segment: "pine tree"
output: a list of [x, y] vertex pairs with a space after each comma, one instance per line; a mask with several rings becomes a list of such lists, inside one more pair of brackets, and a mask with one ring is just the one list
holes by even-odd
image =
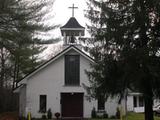
[[94, 39], [94, 47], [92, 48], [90, 53], [95, 57], [97, 64], [93, 65], [93, 70], [88, 73], [92, 85], [91, 90], [96, 96], [98, 92], [102, 92], [106, 96], [110, 96], [119, 95], [123, 97], [123, 93], [128, 89], [142, 93], [144, 98], [145, 104], [145, 120], [153, 120], [153, 112], [152, 108], [153, 104], [153, 99], [160, 97], [160, 93], [159, 89], [160, 85], [160, 67], [159, 48], [160, 46], [159, 41], [160, 33], [159, 35], [160, 23], [160, 1], [151, 0], [106, 0], [100, 2], [95, 0], [89, 0], [90, 9], [87, 15], [90, 20], [91, 20], [92, 24], [90, 27], [91, 32]]
[[[55, 25], [49, 26], [43, 21], [50, 9], [49, 7], [52, 7], [52, 0], [34, 0], [30, 1], [26, 0], [27, 1], [21, 0], [0, 0], [0, 52], [1, 50], [0, 59], [0, 90], [1, 94], [3, 90], [7, 88], [11, 88], [12, 90], [17, 86], [17, 82], [24, 76], [29, 73], [37, 67], [42, 61], [39, 57], [39, 54], [43, 52], [44, 51], [46, 47], [43, 45], [52, 43], [55, 40], [51, 38], [49, 39], [43, 39], [45, 34], [56, 27]], [[10, 105], [4, 105], [3, 103], [4, 95], [2, 99], [2, 97], [0, 97], [0, 106], [2, 111], [7, 109], [9, 110], [13, 110], [11, 105], [15, 105], [10, 100]], [[7, 106], [9, 107], [7, 108], [1, 107], [1, 105], [6, 107]]]

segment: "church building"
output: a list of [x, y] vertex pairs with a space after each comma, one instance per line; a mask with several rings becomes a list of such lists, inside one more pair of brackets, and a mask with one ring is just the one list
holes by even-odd
[[[90, 86], [89, 80], [87, 74], [84, 72], [87, 70], [91, 70], [90, 65], [95, 63], [93, 58], [92, 58], [82, 51], [82, 47], [79, 41], [79, 37], [84, 36], [85, 28], [80, 25], [74, 16], [74, 11], [72, 16], [65, 25], [60, 28], [63, 39], [63, 51], [58, 54], [52, 58], [48, 61], [41, 65], [35, 70], [31, 73], [27, 75], [19, 82], [20, 86], [13, 91], [19, 93], [19, 115], [26, 117], [29, 111], [32, 117], [37, 118], [41, 118], [43, 114], [47, 112], [50, 108], [54, 118], [54, 113], [60, 113], [60, 117], [64, 119], [71, 118], [90, 118], [92, 110], [95, 109], [99, 115], [106, 113], [110, 116], [115, 115], [117, 110], [118, 104], [116, 99], [110, 99], [105, 102], [102, 100], [88, 99], [88, 95], [86, 90], [83, 85], [84, 84]], [[125, 106], [123, 100], [122, 105]], [[133, 105], [133, 100], [132, 103]]]

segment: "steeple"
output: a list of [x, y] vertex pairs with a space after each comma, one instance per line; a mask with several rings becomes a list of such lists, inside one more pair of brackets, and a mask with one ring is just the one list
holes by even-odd
[[74, 9], [79, 7], [75, 7], [73, 3], [73, 6], [68, 8], [72, 8], [72, 16], [65, 25], [60, 28], [61, 29], [61, 33], [63, 37], [64, 46], [69, 45], [80, 45], [79, 41], [78, 39], [82, 36], [84, 36], [84, 32], [85, 28], [79, 24], [75, 17], [74, 16]]

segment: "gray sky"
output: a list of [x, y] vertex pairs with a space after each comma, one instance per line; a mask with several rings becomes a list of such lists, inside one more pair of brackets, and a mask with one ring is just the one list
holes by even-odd
[[[87, 18], [84, 17], [84, 15], [85, 11], [83, 11], [87, 9], [86, 1], [88, 0], [55, 0], [53, 7], [53, 12], [54, 18], [52, 19], [55, 24], [60, 24], [62, 26], [67, 22], [72, 15], [72, 9], [67, 8], [70, 7], [72, 7], [73, 2], [76, 8], [77, 7], [79, 8], [74, 10], [74, 15], [75, 17], [82, 26], [87, 27], [85, 26], [88, 22]], [[55, 35], [53, 36], [59, 37], [61, 36], [59, 27], [56, 31], [55, 29], [53, 33]], [[86, 33], [86, 36], [88, 36], [88, 33]]]
[[[69, 7], [73, 7], [72, 6], [74, 3], [75, 7], [78, 7], [78, 9], [75, 9], [74, 12], [74, 16], [81, 25], [86, 28], [86, 24], [89, 24], [89, 22], [85, 16], [84, 17], [85, 11], [83, 11], [87, 9], [86, 1], [88, 0], [55, 0], [54, 4], [53, 5], [53, 9], [51, 11], [50, 15], [48, 16], [49, 18], [47, 22], [49, 22], [46, 24], [60, 24], [62, 26], [66, 24], [70, 17], [72, 17], [72, 9], [67, 8]], [[50, 57], [55, 50], [56, 52], [56, 48], [58, 48], [58, 46], [62, 45], [62, 41], [58, 42], [60, 43], [53, 44], [48, 46], [47, 51], [46, 49], [44, 53], [43, 53], [41, 57], [44, 58], [48, 58], [49, 55]], [[60, 28], [56, 28], [58, 29], [49, 32], [49, 34], [52, 34], [50, 35], [56, 38], [58, 37], [62, 37], [61, 35]], [[88, 37], [89, 35], [85, 29], [85, 36]], [[51, 55], [50, 54], [51, 52]]]

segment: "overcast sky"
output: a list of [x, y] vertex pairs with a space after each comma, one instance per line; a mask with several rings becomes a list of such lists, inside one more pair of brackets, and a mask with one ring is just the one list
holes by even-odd
[[[87, 27], [85, 26], [87, 23], [87, 18], [85, 18], [84, 13], [85, 15], [85, 11], [83, 11], [87, 9], [86, 1], [88, 0], [55, 0], [54, 4], [53, 5], [53, 12], [54, 18], [52, 19], [55, 24], [60, 24], [62, 27], [65, 23], [66, 25], [66, 23], [72, 15], [72, 9], [67, 8], [69, 7], [73, 7], [72, 6], [74, 3], [75, 7], [77, 7], [79, 8], [74, 10], [74, 15], [77, 20], [82, 26]], [[54, 36], [59, 37], [61, 36], [59, 27], [58, 29], [53, 32]]]
[[[84, 14], [85, 14], [85, 10], [87, 9], [87, 5], [86, 4], [87, 0], [55, 0], [54, 4], [53, 5], [53, 9], [51, 11], [51, 15], [50, 13], [49, 19], [47, 24], [60, 24], [62, 26], [66, 24], [70, 17], [72, 17], [72, 9], [67, 8], [69, 7], [73, 7], [72, 6], [74, 3], [75, 7], [78, 7], [78, 9], [75, 9], [74, 12], [74, 16], [81, 25], [86, 28], [86, 24], [89, 23], [87, 19]], [[54, 52], [56, 47], [57, 49], [58, 47], [58, 46], [62, 45], [62, 41], [61, 41], [58, 43], [49, 45], [47, 51], [46, 49], [44, 53], [43, 53], [41, 57], [44, 58], [48, 58], [49, 54]], [[57, 28], [57, 29], [50, 32], [48, 33], [55, 38], [59, 37], [63, 37], [61, 35], [60, 28]], [[89, 35], [85, 29], [85, 35], [86, 37], [89, 36]]]

